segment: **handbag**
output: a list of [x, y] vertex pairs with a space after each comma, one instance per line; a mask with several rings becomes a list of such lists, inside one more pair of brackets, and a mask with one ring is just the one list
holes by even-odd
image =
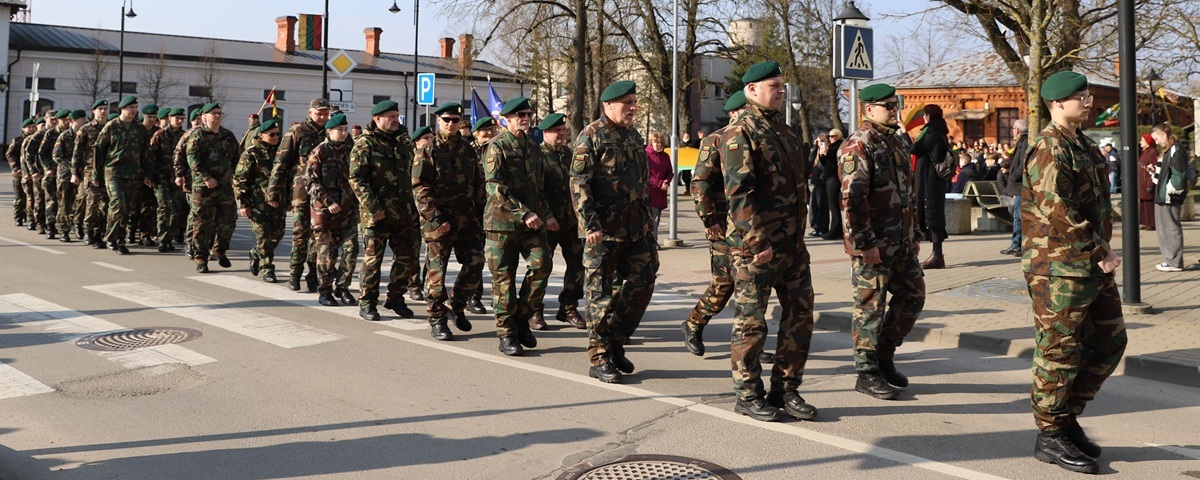
[[957, 156], [951, 151], [947, 151], [944, 159], [940, 162], [935, 162], [933, 166], [936, 175], [942, 179], [948, 179], [954, 176], [957, 163]]

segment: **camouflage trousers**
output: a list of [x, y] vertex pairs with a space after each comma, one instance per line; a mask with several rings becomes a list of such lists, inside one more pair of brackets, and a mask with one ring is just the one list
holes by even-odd
[[423, 264], [420, 260], [425, 254], [422, 248], [422, 241], [419, 233], [418, 234], [412, 248], [416, 253], [418, 260], [418, 267], [413, 271], [408, 281], [408, 292], [424, 292], [424, 282], [427, 272], [427, 266]]
[[[425, 285], [430, 323], [444, 319], [449, 311], [445, 305], [447, 301], [451, 301], [451, 307], [456, 311], [462, 310], [471, 293], [478, 290], [482, 282], [482, 270], [484, 262], [482, 237], [477, 232], [478, 226], [465, 232], [457, 231], [454, 227], [439, 238], [435, 239], [426, 238], [426, 270]], [[456, 259], [462, 266], [455, 281], [452, 296], [448, 297], [445, 286], [445, 277], [452, 249], [455, 253]]]
[[142, 179], [109, 178], [106, 183], [108, 197], [107, 224], [104, 239], [111, 244], [124, 245], [126, 241], [130, 213], [139, 206], [139, 195], [142, 190], [138, 187], [143, 183]]
[[236, 225], [237, 215], [232, 186], [221, 186], [211, 189], [202, 185], [193, 187], [191, 202], [195, 212], [191, 229], [196, 263], [207, 262], [211, 251], [215, 250], [216, 254], [223, 254], [228, 250]]
[[1067, 426], [1071, 418], [1082, 413], [1087, 403], [1094, 399], [1104, 381], [1114, 372], [1128, 343], [1121, 302], [1114, 276], [1110, 275], [1091, 277], [1051, 277], [1026, 273], [1032, 303], [1036, 329], [1031, 400], [1037, 427], [1043, 431], [1055, 431]]
[[107, 220], [107, 206], [109, 202], [109, 198], [105, 184], [98, 186], [93, 185], [89, 182], [85, 188], [84, 194], [85, 198], [84, 217], [85, 230], [99, 238], [103, 238], [105, 232]]
[[70, 183], [69, 179], [64, 179], [60, 177], [58, 181], [58, 209], [56, 221], [60, 233], [69, 232], [74, 224], [76, 215], [76, 210], [75, 206], [77, 201], [78, 185]]
[[293, 221], [292, 241], [289, 266], [292, 274], [299, 275], [303, 272], [306, 263], [311, 263], [315, 261], [315, 248], [310, 248], [310, 243], [314, 243], [314, 235], [312, 230], [310, 201], [306, 188], [304, 176], [298, 176], [294, 178], [292, 203]]
[[335, 228], [324, 228], [313, 231], [313, 239], [317, 276], [319, 282], [318, 293], [322, 294], [331, 293], [335, 290], [349, 289], [357, 263], [359, 249], [357, 211], [347, 215], [340, 225]]
[[252, 258], [260, 259], [260, 269], [262, 273], [275, 271], [274, 258], [275, 249], [281, 241], [284, 233], [286, 214], [284, 207], [272, 207], [264, 201], [260, 201], [248, 206], [250, 210], [249, 219], [251, 223], [251, 229], [255, 236], [255, 243], [250, 252]]
[[[583, 253], [584, 245], [584, 239], [580, 237], [577, 226], [560, 224], [560, 229], [554, 232], [546, 231], [548, 251], [547, 258], [552, 260], [556, 251], [560, 248], [566, 265], [566, 270], [564, 276], [563, 287], [558, 297], [559, 310], [576, 309], [583, 295], [584, 279]], [[544, 306], [542, 301], [534, 305], [536, 311], [543, 311]]]
[[42, 215], [47, 229], [56, 228], [58, 209], [58, 180], [55, 174], [47, 172], [41, 180], [41, 187], [44, 201], [41, 207], [43, 210]]
[[366, 306], [378, 301], [379, 291], [386, 249], [390, 247], [392, 254], [392, 260], [389, 271], [386, 299], [390, 300], [395, 299], [402, 300], [401, 296], [409, 290], [412, 278], [420, 272], [419, 254], [420, 250], [420, 230], [418, 225], [414, 223], [408, 225], [393, 227], [362, 228], [363, 240], [363, 264], [360, 279], [360, 306]]
[[862, 257], [852, 257], [852, 280], [854, 304], [851, 328], [855, 369], [860, 372], [873, 372], [878, 370], [879, 362], [892, 360], [895, 351], [913, 327], [924, 306], [926, 291], [923, 271], [915, 253], [902, 254], [892, 257], [883, 256], [880, 264], [871, 265], [864, 263]]
[[[545, 295], [546, 286], [552, 267], [552, 260], [548, 253], [546, 234], [544, 230], [527, 231], [486, 231], [485, 255], [492, 280], [492, 303], [496, 319], [496, 330], [499, 337], [515, 336], [522, 328], [518, 322], [526, 322], [536, 306], [541, 305]], [[514, 285], [521, 257], [525, 257], [527, 269], [518, 294]]]
[[131, 233], [139, 233], [143, 236], [153, 238], [157, 230], [156, 222], [158, 209], [155, 189], [142, 183], [139, 187], [139, 207], [130, 213], [130, 227]]
[[614, 343], [625, 344], [636, 331], [652, 297], [659, 263], [655, 241], [649, 234], [643, 238], [628, 242], [606, 241], [585, 245], [584, 256], [587, 282], [588, 320], [589, 344], [587, 352], [592, 365], [597, 365], [611, 349]]
[[39, 185], [39, 182], [34, 180], [30, 177], [26, 176], [23, 183], [23, 189], [26, 195], [26, 217], [30, 224], [40, 227], [44, 227], [44, 218], [41, 217], [42, 209], [38, 206], [45, 202], [41, 198], [42, 192]]
[[766, 392], [761, 377], [762, 366], [759, 360], [768, 336], [766, 315], [771, 290], [775, 288], [782, 311], [776, 346], [775, 361], [771, 374], [771, 389], [785, 392], [797, 390], [801, 383], [809, 352], [814, 323], [813, 303], [814, 299], [809, 254], [804, 248], [792, 255], [778, 253], [766, 264], [755, 264], [752, 256], [734, 256], [734, 290], [735, 316], [731, 344], [731, 358], [734, 392], [743, 399], [765, 396]]
[[728, 303], [734, 291], [733, 269], [727, 243], [723, 241], [710, 241], [710, 257], [712, 278], [709, 285], [689, 315], [688, 322], [700, 326], [707, 325], [712, 317], [720, 313]]
[[22, 178], [19, 174], [12, 177], [13, 197], [13, 217], [16, 222], [21, 223], [25, 223], [27, 216], [26, 192], [23, 186]]
[[187, 227], [186, 223], [190, 207], [188, 206], [182, 189], [173, 183], [160, 183], [153, 188], [157, 203], [156, 218], [157, 239], [159, 243], [171, 242], [173, 238], [180, 235]]

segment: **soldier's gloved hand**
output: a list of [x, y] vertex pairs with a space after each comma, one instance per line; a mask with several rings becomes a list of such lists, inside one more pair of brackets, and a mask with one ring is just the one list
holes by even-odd
[[81, 180], [80, 179], [78, 175], [73, 174], [70, 180], [72, 184], [77, 185], [79, 184]]
[[531, 229], [538, 229], [542, 227], [543, 223], [539, 216], [536, 213], [530, 212], [525, 215], [523, 220], [526, 226]]
[[242, 217], [247, 218], [248, 218], [250, 213], [250, 209], [248, 208], [241, 208], [240, 210], [239, 208], [239, 213]]
[[372, 220], [379, 221], [377, 220], [382, 220], [385, 216], [385, 211], [381, 209], [373, 215]]
[[708, 237], [713, 240], [718, 241], [724, 238], [725, 232], [724, 225], [718, 223], [706, 228], [706, 232]]
[[212, 189], [212, 188], [216, 188], [218, 185], [218, 181], [214, 178], [210, 177], [205, 180], [205, 183], [206, 187]]
[[546, 222], [546, 229], [549, 231], [557, 232], [560, 228], [559, 224], [555, 218], [551, 217]]
[[760, 252], [753, 257], [753, 263], [758, 265], [762, 265], [770, 262], [773, 258], [773, 247], [769, 246], [761, 252]]
[[1099, 262], [1100, 267], [1104, 273], [1112, 273], [1121, 265], [1122, 261], [1121, 257], [1114, 252], [1110, 252], [1106, 258]]
[[878, 247], [873, 247], [862, 251], [862, 257], [864, 263], [873, 265], [881, 263], [880, 253]]
[[340, 213], [342, 210], [339, 204], [335, 203], [328, 206], [328, 209], [330, 213], [335, 215]]
[[586, 237], [587, 244], [597, 244], [602, 242], [604, 236], [603, 232], [597, 231], [589, 232]]

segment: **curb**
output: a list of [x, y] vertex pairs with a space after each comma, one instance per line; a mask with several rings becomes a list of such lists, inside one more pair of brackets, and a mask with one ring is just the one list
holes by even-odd
[[[1034, 344], [1031, 331], [1030, 337], [1016, 340], [974, 332], [961, 332], [935, 327], [924, 327], [919, 320], [909, 335], [908, 340], [954, 348], [962, 348], [1016, 358], [1033, 358]], [[1134, 355], [1123, 357], [1114, 374], [1165, 382], [1192, 387], [1200, 387], [1200, 366], [1191, 365], [1147, 355]], [[847, 312], [816, 312], [815, 328], [820, 329], [849, 333], [851, 325], [851, 314]]]

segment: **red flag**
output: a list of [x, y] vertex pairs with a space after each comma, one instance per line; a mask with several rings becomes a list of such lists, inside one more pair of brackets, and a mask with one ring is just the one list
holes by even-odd
[[275, 88], [273, 87], [269, 93], [266, 99], [266, 103], [270, 105], [272, 109], [272, 118], [277, 118], [278, 114], [276, 104], [276, 97]]

